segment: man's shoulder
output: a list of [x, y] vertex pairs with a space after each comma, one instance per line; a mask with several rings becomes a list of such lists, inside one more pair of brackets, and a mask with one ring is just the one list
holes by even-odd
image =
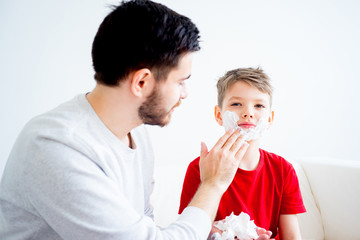
[[56, 107], [31, 119], [28, 124], [33, 125], [35, 125], [40, 122], [43, 124], [48, 122], [52, 123], [57, 122], [62, 123], [66, 122], [70, 120], [74, 121], [78, 120], [75, 118], [82, 114], [85, 110], [83, 105], [82, 102], [81, 96], [78, 96], [68, 101], [62, 103]]
[[81, 132], [91, 131], [89, 124], [89, 108], [88, 110], [81, 100], [81, 96], [77, 96], [71, 100], [63, 103], [53, 109], [49, 111], [39, 115], [33, 118], [26, 124], [21, 132], [20, 136], [26, 136], [27, 139], [37, 139], [41, 138], [44, 139], [54, 140], [65, 137], [71, 137], [75, 134], [81, 134]]

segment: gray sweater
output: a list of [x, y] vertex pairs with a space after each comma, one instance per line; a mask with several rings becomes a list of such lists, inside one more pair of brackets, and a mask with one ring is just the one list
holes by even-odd
[[88, 102], [84, 93], [51, 111], [32, 119], [21, 132], [10, 154], [0, 185], [0, 240], [29, 239], [102, 239], [206, 239], [211, 227], [211, 220], [202, 210], [189, 206], [176, 221], [163, 229], [157, 227], [153, 221], [153, 212], [149, 200], [153, 187], [153, 154], [145, 126], [140, 126], [132, 131], [131, 134], [135, 148], [131, 149], [126, 146], [107, 129]]

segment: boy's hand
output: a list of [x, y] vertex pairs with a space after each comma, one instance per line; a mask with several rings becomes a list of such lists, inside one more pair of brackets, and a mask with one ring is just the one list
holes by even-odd
[[[217, 236], [221, 236], [222, 232], [221, 230], [220, 230], [216, 227], [214, 225], [216, 223], [215, 221], [210, 232], [208, 239], [209, 240], [215, 240], [219, 237]], [[218, 234], [220, 235], [215, 235]]]
[[228, 187], [232, 181], [237, 170], [240, 162], [246, 151], [248, 146], [248, 143], [244, 141], [244, 136], [240, 136], [239, 130], [230, 130], [223, 135], [209, 152], [204, 142], [201, 145], [201, 150], [199, 166], [200, 168], [200, 176], [202, 184], [208, 184], [218, 189], [221, 193], [225, 192]]
[[[255, 240], [272, 240], [274, 239], [270, 239], [272, 232], [267, 230], [263, 228], [258, 227], [257, 226], [256, 231], [259, 237]], [[213, 225], [210, 233], [209, 236], [208, 240], [215, 240], [220, 239], [222, 232], [222, 231], [217, 228]], [[235, 239], [237, 239], [236, 236]], [[214, 223], [216, 223], [215, 221]]]
[[259, 237], [257, 240], [265, 240], [270, 239], [270, 238], [272, 234], [272, 232], [271, 231], [267, 231], [266, 229], [258, 227], [256, 230], [257, 233]]

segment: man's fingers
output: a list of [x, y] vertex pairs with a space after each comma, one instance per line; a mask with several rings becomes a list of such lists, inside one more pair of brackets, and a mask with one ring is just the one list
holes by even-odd
[[243, 135], [239, 135], [241, 136], [238, 136], [234, 143], [232, 145], [229, 150], [232, 152], [237, 153], [241, 147], [245, 142], [244, 138], [246, 137]]
[[232, 130], [228, 130], [217, 142], [214, 146], [213, 148], [216, 149], [221, 149], [228, 140], [230, 136], [232, 136], [234, 133], [234, 129], [230, 129]]
[[[230, 150], [238, 140], [240, 137], [240, 140], [243, 139], [243, 136], [240, 136], [240, 130], [238, 129], [237, 128], [234, 132], [227, 140], [224, 144], [223, 147], [223, 149]], [[241, 143], [239, 147], [238, 145], [238, 149], [241, 145]], [[234, 151], [235, 152], [238, 150]]]
[[245, 141], [237, 152], [236, 151], [235, 157], [236, 159], [241, 160], [245, 154], [247, 149], [249, 145], [246, 141]]

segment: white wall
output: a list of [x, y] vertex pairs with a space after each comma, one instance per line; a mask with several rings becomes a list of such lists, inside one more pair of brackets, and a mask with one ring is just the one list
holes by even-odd
[[[360, 116], [360, 106], [358, 68], [360, 64], [360, 2], [351, 0], [333, 1], [272, 1], [264, 0], [244, 1], [174, 0], [157, 0], [191, 18], [199, 27], [202, 38], [202, 49], [195, 58], [192, 77], [187, 83], [190, 95], [177, 110], [170, 125], [164, 128], [152, 127], [153, 144], [159, 164], [176, 164], [187, 163], [197, 156], [200, 148], [200, 141], [205, 141], [210, 147], [224, 131], [213, 120], [213, 108], [216, 102], [216, 81], [225, 71], [238, 67], [260, 66], [272, 77], [275, 88], [274, 99], [275, 123], [263, 142], [263, 148], [287, 157], [328, 156], [339, 158], [360, 160], [359, 144], [360, 128], [357, 123]], [[0, 138], [0, 176], [15, 139], [26, 122], [32, 117], [50, 109], [80, 93], [91, 91], [94, 85], [90, 51], [93, 38], [100, 23], [109, 10], [106, 5], [119, 1], [91, 0], [74, 1], [24, 0], [0, 0], [0, 107], [1, 111]]]

